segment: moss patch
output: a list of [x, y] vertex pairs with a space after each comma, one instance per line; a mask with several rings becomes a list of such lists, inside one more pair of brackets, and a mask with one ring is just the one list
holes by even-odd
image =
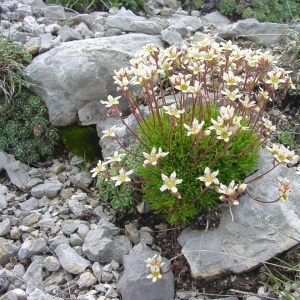
[[94, 126], [88, 126], [84, 127], [78, 126], [73, 126], [69, 127], [63, 128], [60, 131], [60, 135], [61, 139], [64, 143], [69, 151], [77, 155], [83, 157], [87, 161], [91, 162], [95, 162], [102, 158], [101, 149], [99, 145], [99, 138], [97, 134], [96, 130]]

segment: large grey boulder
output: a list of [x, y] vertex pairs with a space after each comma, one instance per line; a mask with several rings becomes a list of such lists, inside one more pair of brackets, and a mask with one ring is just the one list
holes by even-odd
[[[299, 243], [300, 219], [299, 192], [300, 184], [299, 176], [282, 164], [267, 175], [247, 186], [247, 190], [254, 196], [266, 201], [274, 200], [279, 197], [278, 186], [278, 177], [287, 177], [290, 181], [292, 185], [292, 191], [287, 202], [280, 201], [272, 204], [265, 204], [253, 200], [247, 195], [241, 196], [239, 205], [231, 207], [233, 220], [229, 209], [224, 209], [219, 227], [211, 231], [203, 232], [198, 231], [188, 228], [184, 230], [178, 239], [182, 248], [182, 252], [190, 265], [193, 277], [200, 279], [212, 279], [222, 274], [231, 272], [240, 273], [251, 270], [266, 261]], [[264, 150], [261, 154], [259, 165], [259, 171], [246, 180], [250, 179], [269, 170], [272, 166], [272, 156], [268, 151]]]
[[[149, 43], [157, 44], [162, 47], [161, 40], [156, 36], [130, 33], [126, 35], [82, 40], [63, 43], [47, 52], [37, 56], [25, 70], [26, 78], [28, 81], [34, 84], [34, 90], [44, 101], [48, 107], [50, 122], [56, 126], [66, 126], [74, 123], [78, 121], [77, 112], [86, 105], [95, 100], [106, 100], [109, 94], [116, 96], [118, 95], [116, 86], [113, 77], [115, 75], [114, 70], [118, 70], [122, 67], [129, 66], [129, 59], [139, 50]], [[129, 109], [127, 101], [122, 101], [121, 109], [125, 111]]]
[[[145, 260], [153, 257], [156, 253], [153, 251], [148, 251], [140, 254], [136, 254], [132, 252], [130, 255], [125, 255], [123, 259], [124, 271], [123, 275], [118, 283], [117, 287], [117, 291], [122, 295], [122, 299], [127, 300], [151, 300], [155, 299], [166, 300], [174, 300], [174, 277], [171, 271], [165, 274], [155, 282], [152, 282], [152, 278], [146, 278], [150, 273], [150, 268], [146, 266]], [[163, 271], [166, 271], [167, 267], [170, 265], [170, 261], [162, 257], [162, 262], [164, 262]]]
[[291, 26], [284, 24], [272, 23], [268, 22], [262, 23], [258, 22], [257, 20], [252, 18], [239, 21], [231, 25], [226, 25], [219, 29], [218, 33], [218, 37], [225, 38], [244, 37], [260, 45], [268, 47], [272, 46], [276, 44], [285, 44], [288, 40], [285, 31]]

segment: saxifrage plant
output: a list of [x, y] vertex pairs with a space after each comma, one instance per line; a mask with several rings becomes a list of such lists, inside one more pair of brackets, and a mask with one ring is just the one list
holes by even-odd
[[[103, 181], [112, 181], [116, 187], [123, 185], [130, 187], [134, 191], [140, 191], [149, 202], [154, 211], [162, 213], [170, 224], [187, 225], [193, 217], [204, 209], [212, 209], [222, 205], [229, 206], [238, 204], [237, 197], [244, 192], [257, 201], [263, 201], [250, 194], [246, 189], [247, 184], [253, 182], [243, 182], [247, 175], [256, 169], [259, 148], [269, 139], [269, 133], [276, 128], [264, 115], [265, 108], [277, 89], [294, 87], [287, 72], [277, 67], [273, 57], [268, 52], [241, 50], [230, 42], [218, 44], [205, 39], [188, 47], [171, 47], [164, 50], [155, 45], [149, 44], [131, 60], [132, 69], [124, 68], [116, 72], [115, 81], [118, 86], [118, 91], [128, 99], [132, 114], [136, 119], [138, 130], [134, 132], [124, 120], [118, 106], [120, 97], [109, 96], [107, 101], [100, 101], [109, 108], [108, 115], [118, 114], [125, 127], [137, 138], [135, 143], [129, 151], [120, 142], [116, 133], [116, 126], [103, 131], [103, 139], [112, 138], [124, 148], [124, 153], [116, 152], [113, 157], [105, 158], [105, 162], [99, 161], [97, 168], [92, 170], [94, 174], [101, 173], [98, 179], [100, 186]], [[281, 145], [274, 145], [270, 150], [274, 157], [274, 164], [271, 170], [281, 163], [290, 162], [294, 157], [294, 152]], [[271, 201], [286, 200], [292, 188], [287, 178], [279, 179], [279, 197]], [[141, 85], [146, 104], [143, 108], [131, 91], [133, 85]]]

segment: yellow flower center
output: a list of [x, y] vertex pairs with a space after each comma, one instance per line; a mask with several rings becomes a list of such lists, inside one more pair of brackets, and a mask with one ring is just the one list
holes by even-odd
[[157, 160], [156, 157], [156, 155], [150, 155], [149, 160], [149, 162], [153, 163], [154, 162]]
[[231, 78], [228, 78], [227, 84], [230, 85], [235, 85], [236, 83], [236, 79], [233, 77], [229, 77]]
[[197, 127], [193, 127], [192, 129], [191, 127], [191, 133], [193, 134], [197, 134]]
[[206, 182], [212, 182], [214, 179], [215, 178], [211, 175], [209, 175], [205, 177]]
[[175, 187], [176, 183], [175, 185], [175, 180], [169, 180], [167, 183], [167, 187], [171, 189], [173, 187]]
[[277, 77], [273, 77], [272, 76], [271, 81], [273, 85], [277, 85], [279, 82], [279, 78]]
[[153, 277], [159, 277], [159, 273], [160, 274], [158, 270], [153, 270], [151, 273]]
[[228, 133], [224, 131], [222, 131], [221, 135], [220, 135], [223, 140], [224, 138], [224, 140], [228, 138]]
[[125, 174], [123, 174], [119, 176], [119, 181], [123, 182], [127, 179], [127, 175]]
[[189, 86], [185, 83], [180, 85], [180, 90], [184, 91], [188, 90]]
[[278, 161], [283, 162], [285, 161], [286, 157], [284, 154], [279, 154], [278, 157]]

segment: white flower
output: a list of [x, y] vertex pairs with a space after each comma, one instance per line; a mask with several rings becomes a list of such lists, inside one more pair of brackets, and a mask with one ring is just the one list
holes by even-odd
[[169, 106], [163, 106], [163, 109], [165, 109], [166, 113], [172, 116], [176, 116], [174, 117], [179, 118], [181, 113], [182, 115], [185, 111], [184, 109], [180, 110], [178, 110], [175, 104], [173, 104]]
[[223, 120], [227, 121], [231, 120], [234, 116], [234, 111], [235, 113], [234, 107], [233, 107], [229, 105], [226, 107], [224, 106], [220, 107], [220, 114], [223, 119]]
[[200, 94], [202, 85], [203, 84], [198, 81], [194, 81], [194, 86], [190, 86], [190, 92], [193, 94]]
[[96, 167], [91, 170], [90, 172], [93, 173], [92, 176], [93, 177], [95, 177], [98, 173], [106, 171], [106, 169], [104, 165], [107, 163], [104, 163], [100, 160], [99, 160]]
[[218, 136], [217, 135], [217, 139], [221, 139], [225, 141], [226, 142], [230, 141], [229, 140], [229, 138], [232, 134], [232, 131], [229, 131], [230, 129], [228, 125], [227, 125], [225, 126], [224, 127], [220, 129], [222, 130], [217, 130], [216, 132]]
[[187, 68], [191, 70], [193, 74], [197, 74], [203, 72], [204, 72], [204, 64], [200, 64], [200, 63], [194, 61], [191, 65], [187, 66], [189, 67]]
[[291, 151], [282, 145], [279, 146], [275, 144], [274, 143], [272, 148], [271, 148], [267, 146], [267, 148], [276, 159], [279, 163], [285, 162], [288, 163], [293, 162], [291, 161], [295, 160], [295, 152], [293, 151]]
[[228, 90], [230, 89], [226, 89], [223, 91], [221, 91], [222, 94], [227, 96], [230, 100], [234, 101], [237, 97], [238, 98], [242, 96], [242, 94], [239, 94], [239, 90], [237, 89], [236, 89], [232, 91]]
[[229, 73], [224, 73], [223, 75], [223, 79], [226, 81], [227, 85], [237, 85], [238, 83], [239, 82], [243, 80], [240, 77], [236, 76], [234, 76], [232, 71], [227, 72]]
[[110, 157], [104, 158], [108, 160], [107, 163], [115, 162], [119, 162], [121, 161], [121, 157], [124, 156], [126, 156], [126, 154], [124, 153], [119, 154], [118, 151], [116, 151], [113, 156], [114, 157]]
[[233, 45], [231, 40], [228, 40], [226, 44], [223, 42], [220, 43], [220, 44], [223, 48], [225, 50], [233, 50], [237, 48], [238, 47], [237, 45]]
[[216, 172], [211, 172], [211, 171], [207, 166], [204, 171], [204, 176], [203, 176], [196, 178], [204, 182], [205, 182], [205, 186], [208, 187], [213, 183], [218, 184], [219, 184], [219, 180], [215, 177], [218, 175], [219, 171], [220, 170], [214, 171]]
[[102, 140], [103, 138], [108, 136], [109, 137], [116, 137], [115, 131], [116, 129], [116, 125], [114, 125], [114, 126], [106, 130], [104, 130], [101, 132], [105, 134], [101, 137]]
[[160, 189], [162, 191], [167, 190], [165, 189], [170, 190], [175, 194], [178, 190], [176, 186], [176, 185], [181, 183], [184, 180], [180, 179], [176, 179], [176, 172], [174, 171], [171, 175], [170, 177], [166, 176], [165, 174], [161, 174], [162, 178], [162, 179], [164, 182], [164, 183]]
[[198, 120], [194, 118], [193, 122], [192, 123], [192, 127], [191, 127], [186, 124], [183, 125], [188, 131], [187, 135], [190, 136], [191, 134], [194, 135], [198, 134], [201, 130], [204, 124], [204, 121], [203, 121], [199, 124]]
[[279, 186], [279, 192], [282, 200], [284, 201], [288, 200], [289, 193], [291, 192], [291, 186], [290, 182], [287, 178], [283, 178], [283, 179], [279, 177], [278, 180], [279, 180], [278, 184]]
[[265, 81], [265, 83], [273, 85], [274, 89], [278, 89], [279, 84], [285, 82], [285, 80], [281, 78], [282, 74], [282, 72], [277, 70], [274, 70], [267, 73], [269, 78], [269, 79]]
[[255, 107], [256, 105], [255, 101], [250, 101], [249, 97], [247, 96], [246, 95], [245, 100], [243, 100], [239, 99], [239, 100], [242, 104], [243, 106], [246, 110], [252, 107]]
[[161, 256], [156, 254], [151, 258], [149, 258], [146, 260], [144, 261], [147, 263], [146, 267], [155, 267], [159, 268], [166, 263], [162, 262], [161, 261]]
[[233, 180], [232, 180], [229, 185], [230, 186], [227, 186], [221, 183], [219, 188], [217, 188], [216, 192], [224, 194], [228, 196], [232, 196], [235, 195], [236, 192], [235, 191], [238, 187], [238, 185], [235, 185], [235, 181]]
[[159, 151], [156, 155], [156, 149], [157, 148], [153, 147], [150, 154], [143, 152], [143, 154], [146, 159], [144, 162], [143, 166], [145, 167], [149, 165], [153, 165], [153, 166], [157, 165], [158, 159], [167, 155], [169, 153], [167, 152], [162, 152], [162, 150], [163, 149], [159, 148]]
[[175, 88], [179, 90], [184, 93], [189, 92], [190, 90], [190, 82], [188, 79], [187, 81], [183, 79], [182, 78], [179, 85], [175, 85]]
[[119, 104], [118, 99], [122, 98], [120, 97], [122, 96], [114, 97], [113, 97], [110, 95], [107, 97], [108, 101], [104, 101], [100, 100], [100, 101], [102, 104], [106, 104], [105, 108], [106, 107], [112, 107], [113, 105], [117, 105]]
[[111, 177], [111, 180], [117, 181], [116, 182], [115, 186], [121, 185], [123, 182], [127, 182], [132, 180], [127, 176], [133, 173], [133, 170], [130, 170], [126, 172], [125, 171], [122, 167], [120, 171], [119, 170], [119, 175]]
[[217, 118], [217, 121], [211, 118], [211, 122], [214, 124], [208, 128], [211, 130], [215, 130], [217, 131], [222, 130], [224, 123], [223, 117], [222, 119], [219, 115]]
[[146, 276], [146, 278], [150, 278], [151, 279], [152, 277], [153, 282], [156, 282], [157, 279], [162, 277], [160, 273], [160, 269], [157, 267], [151, 267], [151, 272], [150, 274]]
[[267, 129], [271, 131], [275, 131], [276, 130], [276, 126], [271, 124], [273, 123], [270, 121], [270, 120], [263, 117], [262, 119], [264, 123], [264, 125]]
[[162, 152], [162, 150], [160, 146], [157, 154], [158, 155], [158, 159], [159, 158], [167, 156], [169, 153], [170, 152]]

